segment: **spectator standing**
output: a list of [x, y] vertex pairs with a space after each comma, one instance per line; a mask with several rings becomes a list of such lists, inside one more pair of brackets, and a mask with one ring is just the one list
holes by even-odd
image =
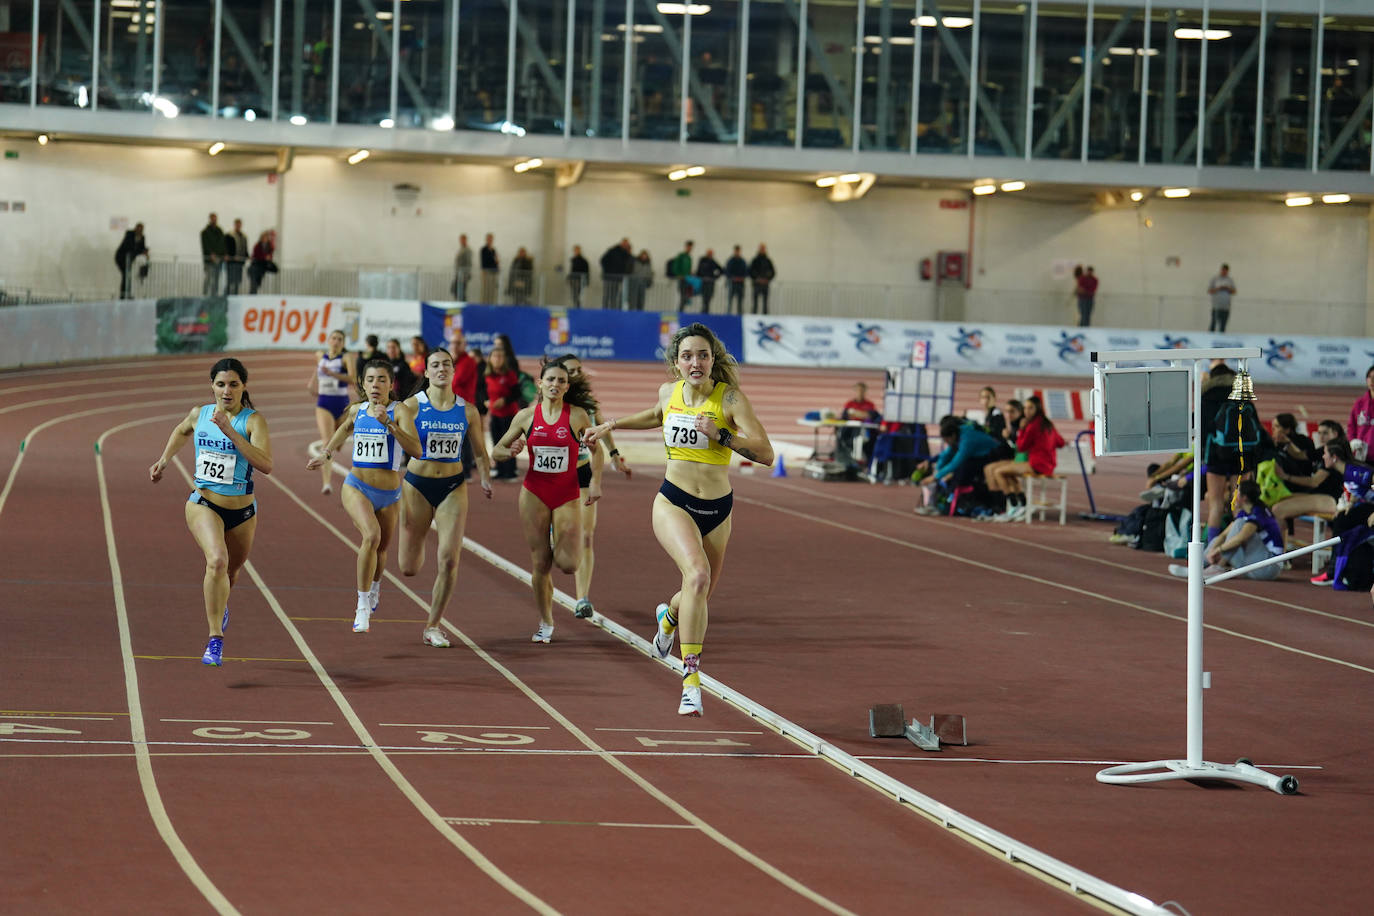
[[467, 286], [472, 274], [473, 255], [468, 243], [466, 234], [460, 234], [458, 251], [455, 256], [455, 275], [451, 291], [456, 301], [466, 301], [467, 295]]
[[461, 326], [449, 328], [448, 337], [448, 345], [454, 364], [452, 379], [452, 391], [467, 403], [478, 404], [477, 392], [479, 372], [480, 367], [475, 357], [468, 351], [464, 332]]
[[622, 307], [628, 278], [633, 271], [634, 259], [630, 253], [630, 241], [626, 238], [608, 249], [599, 260], [603, 275], [602, 306], [603, 310], [617, 309]]
[[1211, 279], [1208, 290], [1211, 300], [1211, 320], [1208, 331], [1225, 333], [1230, 311], [1232, 297], [1236, 294], [1236, 286], [1229, 273], [1229, 264], [1222, 263], [1219, 274]]
[[250, 293], [257, 294], [265, 273], [278, 273], [278, 268], [273, 259], [275, 248], [275, 233], [271, 230], [265, 230], [253, 247], [249, 269]]
[[484, 304], [496, 304], [499, 290], [499, 259], [493, 244], [494, 238], [492, 234], [488, 233], [485, 238], [484, 246], [479, 250], [479, 264], [482, 274], [482, 296]]
[[204, 268], [203, 295], [209, 296], [218, 295], [220, 274], [226, 253], [225, 233], [217, 224], [217, 214], [210, 212], [207, 226], [201, 231], [200, 238]]
[[1370, 447], [1374, 445], [1374, 366], [1370, 366], [1365, 375], [1366, 389], [1353, 405], [1350, 414], [1346, 432], [1351, 443], [1352, 454], [1358, 461], [1367, 461], [1370, 453]]
[[[503, 341], [498, 340], [489, 351], [485, 379], [491, 435], [494, 442], [499, 442], [509, 429], [515, 416], [521, 409], [519, 367], [516, 358]], [[517, 477], [516, 458], [512, 455], [495, 460], [492, 479], [513, 480]]]
[[770, 285], [776, 274], [773, 263], [767, 254], [765, 245], [761, 243], [757, 253], [749, 266], [749, 275], [752, 281], [752, 312], [756, 314], [760, 312], [760, 300], [762, 300], [762, 314], [768, 314], [768, 298]]
[[131, 229], [126, 231], [115, 253], [115, 262], [121, 274], [120, 299], [131, 299], [131, 283], [130, 272], [136, 259], [140, 256], [146, 256], [148, 252], [144, 237], [144, 225], [140, 222]]
[[1099, 283], [1092, 266], [1088, 266], [1082, 275], [1077, 278], [1076, 292], [1079, 316], [1078, 327], [1086, 327], [1090, 325], [1095, 303], [1095, 296]]
[[701, 294], [703, 302], [702, 314], [709, 313], [711, 300], [714, 294], [715, 282], [723, 275], [722, 266], [713, 258], [713, 249], [708, 249], [698, 263], [696, 274], [701, 283]]
[[687, 278], [692, 275], [692, 257], [693, 241], [687, 240], [684, 245], [684, 249], [667, 264], [667, 273], [668, 277], [676, 280], [679, 294], [679, 311], [685, 311], [693, 296], [693, 289]]
[[749, 274], [749, 267], [741, 253], [741, 246], [735, 244], [732, 256], [728, 259], [724, 268], [724, 273], [728, 281], [726, 314], [731, 313], [733, 304], [737, 304], [737, 313], [743, 315], [745, 280]]
[[643, 311], [647, 290], [653, 283], [653, 270], [650, 256], [647, 250], [641, 249], [633, 264], [633, 271], [630, 281], [630, 308], [635, 311]]
[[528, 304], [533, 285], [534, 261], [523, 246], [518, 249], [516, 256], [512, 260], [508, 280], [508, 293], [511, 297], [513, 304], [520, 305]]
[[583, 256], [580, 245], [573, 245], [572, 256], [569, 265], [568, 281], [573, 308], [581, 308], [581, 295], [589, 281], [590, 268], [587, 259]]
[[226, 263], [226, 272], [225, 295], [235, 295], [239, 293], [243, 271], [250, 253], [247, 237], [242, 231], [242, 219], [234, 219], [233, 230], [225, 235]]

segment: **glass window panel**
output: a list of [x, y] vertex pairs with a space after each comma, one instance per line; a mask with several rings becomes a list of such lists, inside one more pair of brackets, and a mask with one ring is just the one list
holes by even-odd
[[[246, 118], [270, 117], [271, 103], [273, 7], [258, 0], [223, 0], [219, 81], [219, 116], [229, 118]], [[308, 91], [311, 95], [319, 94], [322, 87], [326, 105], [328, 93], [327, 80], [332, 67], [331, 55], [326, 46], [332, 42], [332, 35], [327, 35], [323, 61], [319, 57], [319, 49], [312, 46], [309, 66], [310, 80]]]
[[1077, 6], [1043, 4], [1039, 7], [1034, 65], [1034, 82], [1032, 106], [1032, 156], [1037, 158], [1076, 159], [1081, 156], [1081, 140], [1083, 92], [1083, 52], [1086, 36], [1085, 8]]
[[736, 143], [738, 130], [739, 70], [741, 41], [740, 24], [741, 3], [736, 0], [712, 0], [709, 13], [692, 16], [690, 93], [687, 115], [689, 140], [722, 143]]
[[[331, 75], [334, 69], [334, 0], [282, 0], [282, 39], [276, 61], [279, 68], [276, 118], [300, 124], [300, 117], [313, 122], [330, 120]], [[234, 13], [234, 23], [247, 34], [246, 25], [259, 17], [266, 19], [253, 26], [262, 45], [261, 68], [267, 82], [268, 118], [271, 117], [272, 80], [272, 4], [255, 4], [250, 0]], [[365, 16], [354, 0], [345, 0], [342, 6], [342, 32], [339, 40], [339, 67], [346, 67], [345, 49], [349, 47], [350, 29]], [[257, 78], [243, 60], [238, 61], [248, 75], [230, 77], [250, 99], [258, 96]], [[224, 45], [219, 54], [231, 51], [242, 55], [242, 47]], [[229, 59], [220, 62], [221, 92]], [[370, 9], [392, 15], [388, 3]], [[346, 105], [340, 92], [339, 109]], [[374, 25], [381, 25], [380, 19], [370, 19]], [[265, 113], [254, 108], [254, 117]], [[221, 110], [225, 109], [225, 100], [221, 99]]]
[[[375, 3], [371, 0], [346, 0], [342, 3], [339, 57], [339, 81], [338, 122], [394, 126], [391, 109], [391, 71], [393, 10], [390, 2]], [[297, 87], [307, 85], [303, 35], [309, 35], [314, 22], [308, 14], [319, 10], [308, 9], [306, 17], [287, 17], [285, 2], [283, 8], [283, 54], [281, 64], [281, 118], [296, 114], [317, 120], [291, 103], [298, 91]], [[292, 55], [287, 53], [297, 38], [302, 54]], [[315, 94], [311, 94], [308, 101], [312, 107], [318, 105]], [[398, 91], [398, 110], [401, 105]]]
[[211, 77], [215, 35], [213, 9], [207, 10], [205, 4], [196, 0], [162, 0], [158, 9], [161, 16], [161, 72], [159, 82], [159, 96], [176, 107], [178, 116], [208, 116], [211, 112]]
[[625, 46], [625, 3], [621, 0], [578, 0], [575, 19], [573, 92], [572, 107], [573, 133], [578, 136], [599, 137], [621, 137], [622, 94]]
[[1313, 17], [1309, 14], [1279, 13], [1274, 16], [1274, 24], [1266, 52], [1265, 95], [1266, 126], [1261, 154], [1263, 165], [1292, 168], [1310, 167], [1309, 141], [1312, 61], [1315, 45]]
[[1025, 147], [1026, 90], [1027, 57], [1032, 51], [1029, 44], [1030, 14], [1027, 4], [1023, 11], [1016, 12], [1007, 7], [991, 13], [985, 5], [981, 14], [979, 41], [979, 75], [982, 92], [979, 98], [976, 116], [976, 152], [981, 155], [1023, 156]]
[[1093, 38], [1095, 57], [1089, 119], [1088, 159], [1136, 162], [1139, 154], [1140, 101], [1144, 68], [1144, 41], [1145, 27], [1143, 7], [1126, 6], [1115, 8], [1095, 8]]
[[[1260, 25], [1258, 13], [1212, 12], [1208, 17], [1207, 66], [1205, 85], [1206, 115], [1203, 155], [1203, 164], [1254, 166], [1254, 129]], [[1181, 161], [1195, 161], [1195, 150], [1186, 136], [1180, 154]], [[1190, 44], [1201, 47], [1202, 41], [1192, 40]]]
[[154, 33], [156, 13], [154, 0], [124, 0], [116, 5], [106, 0], [101, 5], [101, 41], [100, 106], [107, 110], [147, 110], [151, 85]]
[[459, 7], [458, 98], [458, 114], [455, 119], [460, 128], [500, 131], [506, 118], [509, 8], [504, 0], [461, 0]]
[[937, 3], [926, 0], [920, 5], [921, 77], [919, 89], [917, 150], [922, 153], [965, 153], [968, 148], [968, 62], [972, 52], [973, 30], [972, 4], [964, 2]]
[[1319, 164], [1322, 169], [1365, 171], [1370, 170], [1371, 108], [1374, 95], [1374, 18], [1335, 17], [1326, 23], [1323, 44]]
[[684, 13], [667, 15], [657, 11], [658, 0], [634, 0], [635, 39], [634, 44], [630, 136], [636, 138], [677, 141], [680, 135], [681, 85], [681, 45]]
[[1192, 164], [1196, 155], [1190, 141], [1185, 151], [1184, 145], [1192, 136], [1197, 123], [1197, 110], [1202, 20], [1201, 11], [1168, 9], [1155, 12], [1150, 23], [1150, 48], [1155, 52], [1150, 61], [1149, 86], [1149, 112], [1146, 130], [1146, 162]]
[[567, 2], [563, 0], [519, 0], [518, 9], [520, 24], [517, 30], [514, 121], [529, 133], [562, 135], [563, 131]]
[[[33, 7], [30, 3], [10, 5], [7, 25], [0, 23], [0, 103], [30, 104], [30, 93], [32, 52], [32, 42], [34, 27]], [[40, 40], [40, 55], [42, 52], [42, 44]]]
[[746, 95], [745, 143], [761, 145], [789, 146], [794, 144], [797, 86], [796, 69], [799, 27], [795, 16], [796, 4], [753, 2], [750, 7], [748, 45], [748, 73]]
[[811, 3], [808, 7], [808, 25], [806, 67], [804, 82], [804, 114], [802, 146], [810, 148], [848, 148], [852, 142], [855, 46], [858, 6]]
[[[450, 109], [450, 63], [452, 46], [453, 0], [408, 0], [400, 4], [401, 17], [398, 80], [397, 127], [452, 129], [447, 121]], [[528, 3], [521, 2], [522, 11]]]
[[871, 1], [865, 15], [861, 105], [861, 129], [860, 144], [862, 149], [905, 151], [910, 149], [910, 116], [914, 59], [915, 27], [910, 23], [915, 15], [914, 3], [881, 2], [875, 6]]

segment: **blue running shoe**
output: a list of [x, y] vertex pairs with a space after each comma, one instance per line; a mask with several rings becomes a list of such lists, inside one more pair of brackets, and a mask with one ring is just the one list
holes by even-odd
[[209, 639], [202, 658], [203, 665], [220, 666], [222, 663], [223, 636], [212, 636]]
[[673, 647], [675, 631], [664, 633], [664, 618], [670, 613], [670, 605], [661, 602], [656, 609], [657, 627], [652, 642], [656, 656], [661, 659], [667, 658], [671, 652]]
[[228, 607], [226, 604], [222, 618], [221, 626], [222, 632], [227, 630], [228, 625], [230, 618], [230, 612]]

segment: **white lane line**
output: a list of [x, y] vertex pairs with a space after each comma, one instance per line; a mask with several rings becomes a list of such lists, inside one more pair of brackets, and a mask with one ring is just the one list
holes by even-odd
[[[1092, 563], [1178, 584], [1178, 579], [1170, 574], [1147, 569], [1045, 544], [1031, 539], [1022, 539], [1001, 533], [987, 526], [970, 526], [964, 529], [981, 538], [1001, 540], [1020, 548], [1031, 547], [1044, 552], [1086, 561]], [[1374, 628], [1374, 619], [1366, 620], [1317, 609], [1245, 590], [1218, 585], [1209, 587], [1209, 593], [1219, 592], [1308, 614], [1368, 628]], [[777, 481], [770, 481], [770, 485], [813, 498], [854, 506], [870, 512], [874, 511], [908, 520], [917, 518], [911, 512]]]
[[[1091, 590], [1025, 573], [1013, 571], [997, 565], [828, 519], [748, 497], [736, 497], [735, 502], [753, 505], [798, 518], [934, 556], [953, 562], [974, 567], [982, 571], [1047, 586], [1083, 597], [1113, 604], [1163, 618], [1186, 623], [1186, 615], [1164, 611]], [[1204, 622], [1204, 627], [1209, 630], [1266, 646], [1280, 651], [1330, 663], [1365, 673], [1374, 674], [1374, 668], [1299, 648], [1288, 644]]]
[[690, 824], [671, 824], [616, 822], [594, 822], [563, 820], [543, 820], [469, 816], [445, 818], [451, 823], [470, 826], [511, 825], [556, 826], [580, 826], [604, 828], [630, 828], [696, 830], [695, 826]]
[[11, 719], [29, 720], [33, 719], [56, 720], [97, 721], [115, 721], [115, 717], [109, 716], [60, 715], [11, 714], [7, 713], [0, 713], [0, 718]]
[[[688, 822], [695, 825], [707, 836], [766, 875], [801, 896], [832, 913], [854, 916], [850, 910], [820, 894], [730, 838], [616, 758], [614, 754], [603, 748], [559, 710], [483, 649], [465, 633], [445, 619], [440, 622], [476, 655], [499, 673], [519, 691], [578, 741], [643, 791]], [[278, 481], [268, 478], [327, 530], [349, 548], [354, 548], [352, 540], [300, 498], [296, 493]], [[388, 570], [387, 578], [422, 609], [428, 609], [429, 601], [416, 593], [402, 580]], [[571, 609], [573, 599], [556, 589], [554, 599]], [[465, 537], [464, 545], [470, 548], [476, 543]], [[524, 581], [529, 584], [527, 573]]]
[[[100, 448], [96, 448], [95, 459], [120, 644], [131, 736], [135, 746], [136, 768], [147, 806], [158, 832], [177, 863], [192, 883], [219, 914], [238, 914], [237, 910], [211, 880], [182, 841], [170, 819], [157, 786], [146, 744], [147, 738], [143, 716], [122, 577], [115, 538], [108, 490]], [[144, 424], [163, 421], [162, 416], [121, 424], [105, 431], [97, 440], [100, 445], [113, 433]]]
[[762, 731], [747, 731], [680, 729], [650, 728], [610, 728], [606, 727], [593, 729], [599, 732], [619, 732], [642, 733], [648, 732], [661, 733], [678, 733], [698, 735], [712, 734], [727, 735], [761, 735], [766, 733]]

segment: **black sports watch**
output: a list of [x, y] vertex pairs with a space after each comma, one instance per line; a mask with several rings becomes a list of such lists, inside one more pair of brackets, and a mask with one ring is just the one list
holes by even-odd
[[728, 429], [722, 427], [718, 429], [718, 442], [723, 446], [729, 448], [733, 437], [731, 433]]

